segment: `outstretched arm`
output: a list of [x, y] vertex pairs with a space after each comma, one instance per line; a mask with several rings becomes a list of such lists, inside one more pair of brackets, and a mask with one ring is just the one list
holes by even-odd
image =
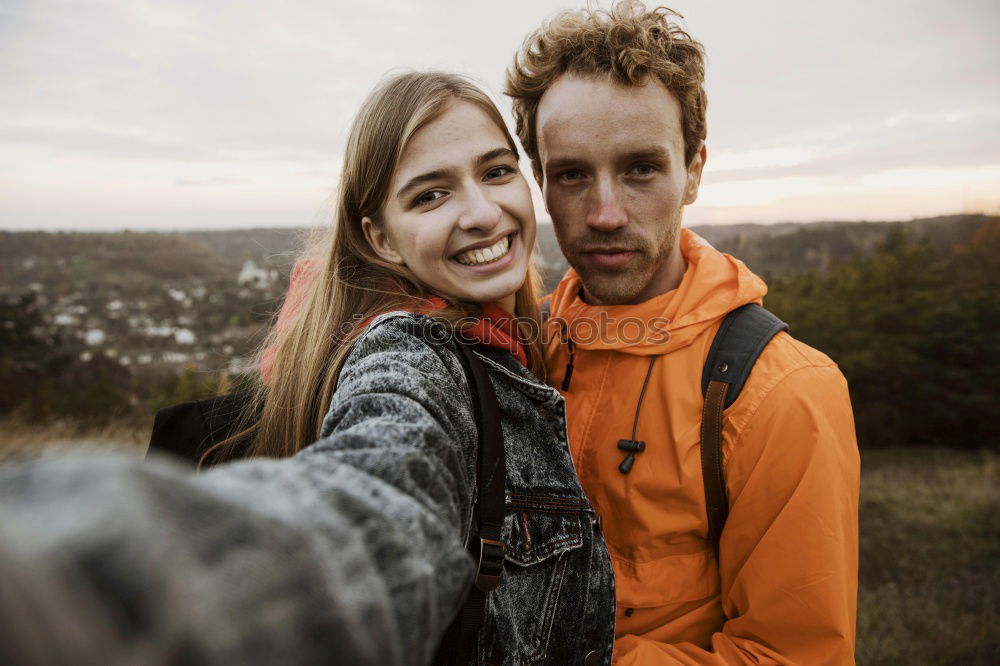
[[391, 320], [373, 329], [356, 345], [345, 368], [320, 441], [290, 459], [250, 461], [223, 466], [201, 475], [166, 460], [142, 461], [110, 456], [45, 460], [0, 468], [0, 663], [294, 663], [425, 664], [469, 586], [473, 567], [463, 543], [471, 500], [467, 439], [476, 435], [458, 362], [407, 333], [404, 324]]

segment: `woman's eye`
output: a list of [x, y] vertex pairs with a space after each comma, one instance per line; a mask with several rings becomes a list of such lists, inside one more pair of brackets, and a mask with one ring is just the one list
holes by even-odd
[[414, 205], [420, 206], [429, 204], [446, 195], [445, 192], [438, 190], [432, 190], [419, 195], [414, 201]]
[[485, 179], [488, 180], [499, 178], [514, 172], [512, 167], [506, 165], [502, 165], [490, 169], [485, 175]]

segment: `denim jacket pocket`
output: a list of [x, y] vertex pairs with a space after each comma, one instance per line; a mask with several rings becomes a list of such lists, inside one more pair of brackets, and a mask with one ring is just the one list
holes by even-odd
[[552, 629], [571, 607], [577, 615], [580, 609], [572, 602], [581, 592], [567, 589], [570, 579], [577, 581], [587, 580], [586, 572], [590, 556], [584, 558], [584, 523], [590, 524], [587, 512], [578, 501], [534, 497], [530, 503], [509, 500], [502, 533], [506, 564], [502, 583], [490, 596], [489, 605], [495, 620], [495, 635], [486, 635], [482, 655], [482, 664], [531, 664], [550, 663]]
[[548, 558], [582, 546], [581, 513], [579, 509], [567, 509], [560, 510], [518, 507], [509, 504], [503, 530], [503, 537], [506, 547], [505, 557], [508, 562], [520, 566], [525, 567], [537, 564]]

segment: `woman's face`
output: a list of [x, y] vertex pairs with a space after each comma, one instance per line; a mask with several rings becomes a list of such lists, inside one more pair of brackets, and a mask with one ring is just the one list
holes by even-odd
[[367, 239], [382, 258], [408, 267], [422, 282], [441, 294], [472, 302], [496, 302], [513, 313], [515, 292], [522, 286], [535, 239], [535, 216], [528, 185], [519, 170], [516, 156], [510, 149], [504, 133], [487, 113], [471, 102], [455, 101], [439, 116], [412, 136], [395, 170], [379, 226], [366, 217], [363, 222]]

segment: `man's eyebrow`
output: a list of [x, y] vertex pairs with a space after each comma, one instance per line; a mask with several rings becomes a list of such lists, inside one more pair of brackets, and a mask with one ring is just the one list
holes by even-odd
[[661, 147], [650, 147], [628, 152], [623, 157], [623, 161], [629, 162], [646, 159], [651, 160], [659, 160], [661, 161], [670, 159], [668, 151]]
[[[652, 146], [652, 147], [636, 149], [622, 154], [619, 159], [623, 162], [633, 162], [643, 160], [668, 161], [669, 157], [668, 151], [662, 147]], [[552, 170], [558, 170], [563, 168], [580, 166], [585, 160], [572, 157], [556, 157], [546, 162], [544, 167], [547, 171]]]
[[[410, 191], [427, 182], [447, 177], [452, 174], [453, 169], [436, 169], [413, 177], [404, 184], [397, 192], [397, 198], [403, 198]], [[475, 158], [475, 165], [480, 166], [500, 157], [516, 157], [516, 153], [508, 147], [497, 147], [486, 152]]]
[[582, 163], [580, 159], [571, 157], [558, 157], [546, 161], [544, 165], [544, 170], [555, 170], [569, 167], [578, 166]]

